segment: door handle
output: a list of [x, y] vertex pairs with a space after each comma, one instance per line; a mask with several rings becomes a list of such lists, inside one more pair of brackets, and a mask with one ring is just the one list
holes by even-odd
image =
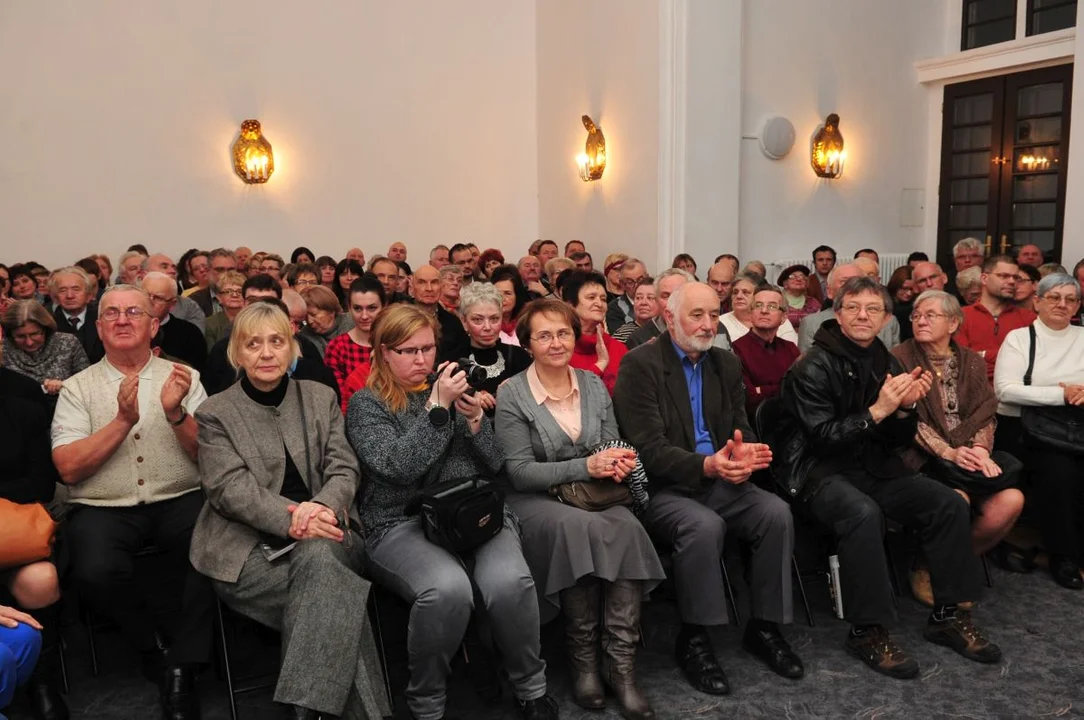
[[989, 257], [992, 253], [993, 246], [992, 243], [992, 235], [987, 234], [984, 245], [984, 256]]
[[1000, 253], [1003, 255], [1008, 254], [1008, 250], [1012, 247], [1011, 243], [1009, 242], [1007, 234], [1002, 234], [1000, 240]]

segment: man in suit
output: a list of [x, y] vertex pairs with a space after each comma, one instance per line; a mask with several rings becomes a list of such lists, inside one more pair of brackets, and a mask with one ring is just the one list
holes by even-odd
[[154, 340], [155, 346], [160, 348], [163, 355], [181, 361], [199, 371], [203, 371], [207, 353], [206, 344], [202, 334], [196, 326], [191, 323], [174, 316], [170, 312], [177, 301], [176, 285], [172, 278], [162, 273], [156, 271], [147, 273], [142, 282], [142, 289], [148, 293], [151, 301], [152, 316], [159, 321], [159, 328]]
[[754, 471], [768, 467], [772, 450], [756, 441], [747, 418], [740, 363], [733, 354], [713, 346], [719, 320], [719, 297], [710, 286], [693, 282], [680, 285], [669, 298], [665, 316], [668, 332], [624, 356], [613, 395], [616, 416], [623, 434], [636, 448], [654, 489], [643, 521], [652, 536], [672, 549], [681, 625], [675, 652], [679, 664], [693, 687], [708, 694], [728, 694], [730, 685], [714, 654], [706, 627], [727, 623], [721, 562], [725, 536], [729, 530], [750, 546], [749, 575], [752, 615], [743, 638], [743, 646], [782, 676], [795, 679], [805, 674], [803, 666], [778, 629], [792, 619], [791, 570], [794, 532], [789, 508], [781, 499], [747, 482]]
[[190, 299], [198, 305], [207, 318], [222, 309], [216, 295], [216, 285], [220, 276], [226, 272], [237, 269], [238, 265], [233, 252], [224, 248], [217, 248], [210, 253], [209, 282], [207, 286], [187, 294]]
[[94, 289], [94, 280], [80, 267], [72, 266], [56, 271], [50, 279], [50, 294], [55, 298], [56, 306], [53, 312], [58, 331], [76, 335], [86, 352], [91, 365], [104, 357], [105, 351], [97, 331], [97, 304], [92, 301]]

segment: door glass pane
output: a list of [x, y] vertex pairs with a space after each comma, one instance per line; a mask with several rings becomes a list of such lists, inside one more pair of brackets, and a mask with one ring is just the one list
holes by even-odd
[[953, 131], [953, 150], [959, 150], [984, 149], [990, 147], [991, 125], [981, 125], [972, 127], [958, 128]]
[[993, 93], [982, 94], [955, 99], [954, 106], [953, 125], [959, 125], [977, 123], [987, 123], [992, 120], [993, 104]]
[[1077, 11], [1076, 2], [1042, 11], [1036, 11], [1033, 15], [1031, 33], [1033, 35], [1060, 30], [1066, 28], [1075, 27]]
[[965, 153], [958, 153], [953, 155], [952, 160], [952, 174], [956, 176], [971, 175], [984, 175], [990, 172], [991, 161], [990, 152]]
[[1015, 36], [1015, 17], [970, 27], [966, 33], [965, 49], [972, 49], [1002, 42], [1013, 40]]
[[982, 241], [989, 234], [985, 227], [974, 228], [961, 230], [953, 230], [948, 233], [949, 241], [949, 247], [953, 246], [958, 242], [966, 238], [976, 238]]
[[1050, 142], [1057, 143], [1061, 141], [1062, 117], [1048, 117], [1018, 121], [1016, 125], [1016, 134], [1015, 143], [1022, 144]]
[[1001, 19], [1015, 16], [1015, 0], [969, 0], [967, 6], [967, 15], [966, 20], [969, 25], [996, 19]]
[[1057, 198], [1058, 188], [1058, 176], [1054, 174], [1013, 176], [1013, 200], [1053, 200]]
[[1010, 236], [1012, 243], [1016, 248], [1027, 244], [1036, 244], [1049, 258], [1054, 248], [1054, 230], [1048, 230], [1036, 231], [1014, 231]]
[[979, 179], [953, 180], [951, 184], [950, 199], [953, 203], [966, 202], [985, 202], [988, 200], [990, 183], [987, 178], [977, 178]]
[[966, 227], [975, 227], [985, 223], [987, 215], [987, 206], [984, 204], [975, 204], [973, 205], [954, 205], [950, 207], [950, 212], [949, 223], [952, 228]]
[[1056, 203], [1016, 203], [1013, 208], [1013, 225], [1017, 228], [1029, 228], [1033, 227], [1050, 228], [1056, 224]]
[[1017, 108], [1017, 118], [1038, 115], [1060, 113], [1062, 109], [1063, 99], [1063, 85], [1059, 82], [1023, 87], [1018, 91]]
[[1014, 150], [1014, 172], [1040, 172], [1057, 170], [1059, 166], [1060, 152], [1060, 146], [1054, 145], [1038, 146], [1018, 149]]

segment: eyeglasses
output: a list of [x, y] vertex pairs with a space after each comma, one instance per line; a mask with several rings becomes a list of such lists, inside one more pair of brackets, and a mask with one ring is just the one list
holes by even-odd
[[639, 276], [641, 277], [621, 279], [621, 283], [625, 286], [634, 286], [640, 282], [645, 276]]
[[1017, 283], [1030, 283], [1034, 281], [1031, 278], [1025, 275], [1016, 276]]
[[999, 279], [1003, 281], [1012, 280], [1017, 278], [1016, 274], [1012, 273], [990, 273]]
[[1063, 303], [1070, 306], [1074, 305], [1080, 302], [1080, 297], [1073, 295], [1063, 296], [1056, 293], [1049, 293], [1041, 297], [1055, 306]]
[[863, 311], [870, 317], [878, 317], [885, 312], [885, 307], [876, 305], [868, 306], [864, 306], [853, 303], [849, 303], [841, 307], [842, 312], [848, 315], [856, 315]]
[[316, 280], [306, 279], [299, 279], [295, 281], [295, 287], [314, 286], [318, 284]]
[[221, 290], [218, 294], [225, 297], [241, 297], [243, 292], [239, 289], [232, 289]]
[[755, 302], [752, 307], [756, 310], [765, 310], [769, 312], [773, 312], [781, 310], [781, 305], [776, 303]]
[[933, 323], [934, 321], [943, 319], [948, 316], [942, 313], [936, 313], [932, 312], [920, 313], [914, 312], [908, 317], [912, 322], [916, 322], [922, 319], [929, 323]]
[[224, 273], [230, 271], [236, 270], [236, 266], [226, 266], [216, 267], [212, 266], [213, 271], [219, 274]]
[[532, 340], [543, 345], [548, 345], [552, 343], [555, 338], [564, 343], [573, 339], [575, 335], [574, 331], [570, 329], [563, 329], [553, 333], [548, 331], [539, 333], [531, 337]]
[[134, 306], [122, 309], [114, 307], [110, 307], [100, 312], [99, 318], [106, 322], [116, 322], [120, 317], [122, 313], [131, 321], [136, 321], [148, 315], [148, 312], [138, 307]]
[[436, 344], [432, 344], [413, 348], [390, 348], [388, 349], [400, 356], [407, 355], [418, 357], [427, 355], [436, 351]]
[[166, 304], [173, 301], [176, 297], [170, 297], [149, 293], [148, 294], [149, 299], [153, 302], [161, 304]]
[[44, 339], [46, 333], [42, 330], [26, 332], [25, 334], [19, 333], [13, 333], [12, 337], [15, 341], [24, 342], [33, 340], [38, 341]]

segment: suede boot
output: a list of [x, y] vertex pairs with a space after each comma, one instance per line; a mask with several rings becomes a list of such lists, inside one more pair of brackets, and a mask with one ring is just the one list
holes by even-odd
[[650, 704], [635, 683], [635, 667], [636, 645], [639, 639], [641, 613], [642, 585], [641, 581], [617, 580], [607, 586], [604, 605], [603, 670], [603, 681], [617, 698], [622, 716], [628, 720], [652, 720], [656, 715]]

